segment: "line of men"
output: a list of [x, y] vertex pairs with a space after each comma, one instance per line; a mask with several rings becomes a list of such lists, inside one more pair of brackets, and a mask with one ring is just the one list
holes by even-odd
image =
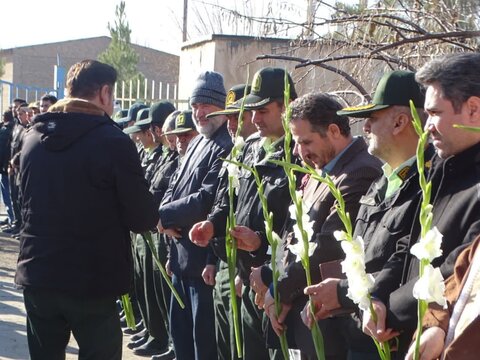
[[[286, 244], [293, 245], [295, 241], [287, 211], [290, 202], [285, 174], [267, 160], [282, 158], [282, 151], [291, 151], [320, 172], [329, 174], [345, 197], [347, 210], [355, 221], [355, 236], [363, 236], [365, 243], [367, 272], [376, 274], [376, 284], [372, 293], [378, 318], [375, 323], [368, 312], [363, 314], [364, 332], [383, 341], [399, 336], [399, 346], [395, 355], [401, 359], [406, 353], [416, 326], [416, 302], [412, 294], [413, 285], [418, 277], [418, 263], [408, 252], [419, 236], [418, 210], [421, 198], [415, 154], [418, 137], [413, 128], [409, 100], [414, 103], [432, 135], [433, 143], [425, 149], [426, 169], [433, 184], [433, 223], [443, 235], [442, 256], [434, 261], [446, 278], [453, 273], [453, 266], [459, 252], [478, 235], [478, 175], [475, 169], [479, 137], [477, 133], [453, 128], [453, 124], [472, 126], [478, 125], [478, 88], [476, 84], [480, 58], [477, 54], [464, 54], [430, 61], [416, 74], [403, 71], [388, 72], [379, 82], [372, 103], [358, 108], [343, 108], [326, 94], [307, 94], [297, 99], [293, 85], [291, 96], [292, 117], [290, 127], [295, 144], [293, 149], [283, 150], [281, 119], [283, 108], [281, 94], [282, 82], [274, 82], [275, 72], [282, 78], [281, 69], [261, 69], [254, 77], [250, 94], [245, 98], [245, 107], [253, 112], [252, 120], [259, 132], [248, 139], [239, 160], [248, 165], [256, 167], [263, 180], [268, 203], [274, 214], [274, 230], [283, 236]], [[300, 264], [287, 252], [286, 275], [278, 282], [282, 311], [277, 317], [271, 291], [271, 272], [265, 264], [269, 259], [262, 214], [254, 180], [250, 174], [241, 171], [236, 199], [236, 218], [238, 226], [231, 231], [240, 249], [237, 269], [243, 284], [241, 312], [245, 359], [281, 358], [276, 340], [270, 329], [279, 334], [286, 331], [292, 348], [299, 348], [304, 358], [316, 358], [313, 343], [303, 323], [311, 324], [308, 314], [305, 293], [311, 295], [317, 309], [316, 319], [324, 333], [326, 357], [332, 359], [378, 359], [374, 343], [361, 332], [359, 313], [348, 297], [348, 285], [345, 279], [331, 273], [335, 266], [328, 263], [343, 259], [341, 248], [333, 237], [333, 231], [343, 228], [334, 207], [334, 200], [327, 187], [311, 179], [300, 181], [307, 212], [314, 223], [314, 237], [317, 247], [311, 258], [312, 280], [319, 283], [305, 290], [306, 280]], [[190, 231], [190, 240], [200, 247], [212, 243], [214, 249], [224, 249], [225, 222], [228, 206], [225, 189], [219, 189], [220, 195], [207, 219], [195, 224]], [[369, 141], [368, 151], [363, 139], [350, 136], [347, 116], [366, 118], [364, 129]], [[383, 177], [371, 184], [380, 174], [380, 162], [372, 154], [383, 161]], [[194, 342], [195, 358], [201, 358], [197, 349], [205, 343]], [[265, 315], [269, 318], [271, 329], [265, 326]], [[259, 305], [265, 312], [257, 311]]]
[[[226, 92], [221, 74], [211, 71], [202, 72], [195, 82], [190, 99], [192, 111], [168, 114], [174, 110], [166, 103], [154, 104], [147, 115], [141, 115], [139, 107], [130, 110], [126, 120], [139, 119], [125, 131], [141, 143], [143, 173], [155, 198], [155, 216], [147, 212], [141, 226], [128, 226], [136, 234], [148, 230], [155, 234], [157, 248], [172, 278], [173, 285], [185, 304], [184, 310], [165, 287], [150, 253], [141, 236], [134, 237], [132, 251], [135, 265], [134, 290], [146, 330], [131, 343], [135, 353], [155, 359], [237, 359], [225, 251], [226, 221], [229, 211], [227, 158], [233, 145], [241, 104], [245, 107], [241, 132], [246, 142], [237, 160], [258, 170], [270, 210], [273, 214], [273, 229], [281, 237], [285, 273], [277, 283], [282, 309], [278, 316], [274, 305], [270, 253], [260, 199], [254, 177], [243, 168], [238, 175], [238, 187], [233, 204], [237, 226], [230, 231], [238, 245], [236, 286], [239, 299], [244, 360], [283, 359], [277, 335], [285, 333], [293, 356], [304, 359], [317, 359], [309, 328], [315, 320], [323, 331], [326, 359], [379, 359], [371, 335], [381, 341], [399, 338], [394, 357], [401, 359], [406, 355], [416, 326], [416, 303], [411, 289], [418, 276], [418, 263], [408, 250], [419, 238], [418, 213], [421, 199], [415, 155], [418, 137], [413, 128], [409, 100], [413, 101], [433, 140], [425, 149], [425, 170], [432, 183], [433, 223], [443, 235], [442, 256], [434, 261], [445, 277], [452, 275], [458, 254], [479, 235], [478, 169], [480, 133], [453, 128], [453, 124], [480, 126], [480, 54], [464, 53], [430, 61], [416, 73], [398, 70], [385, 73], [378, 84], [371, 103], [357, 107], [344, 107], [335, 97], [325, 93], [309, 93], [298, 97], [292, 79], [283, 69], [267, 67], [255, 73], [251, 87], [237, 86]], [[286, 152], [290, 152], [296, 162], [309, 164], [320, 174], [328, 174], [344, 196], [347, 210], [354, 221], [354, 235], [364, 238], [366, 270], [377, 278], [371, 297], [378, 317], [374, 322], [369, 312], [361, 313], [348, 296], [348, 281], [342, 276], [340, 263], [345, 256], [333, 233], [344, 228], [335, 208], [336, 201], [326, 185], [308, 176], [297, 175], [297, 189], [301, 192], [306, 212], [313, 223], [315, 250], [310, 257], [312, 286], [308, 287], [304, 270], [291, 249], [298, 243], [294, 231], [295, 219], [289, 218], [289, 184], [284, 169], [270, 160], [283, 160]], [[291, 116], [289, 125], [294, 141], [289, 149], [285, 149], [283, 124], [285, 78], [289, 81]], [[29, 301], [35, 298], [28, 272], [28, 256], [21, 251], [16, 283], [25, 286]], [[367, 139], [351, 135], [349, 117], [365, 118], [364, 131]], [[168, 134], [175, 135], [179, 156], [174, 167], [166, 149]], [[445, 325], [431, 322], [438, 337], [445, 336]], [[31, 243], [35, 232], [23, 232], [21, 239]], [[466, 328], [477, 321], [478, 310], [466, 320]], [[462, 336], [462, 331], [454, 331], [447, 344]], [[102, 86], [93, 99], [102, 105]], [[137, 192], [148, 204], [144, 210], [153, 208], [144, 193]], [[309, 300], [317, 310], [313, 319], [309, 311]], [[89, 339], [84, 346], [94, 348], [95, 339]], [[153, 217], [158, 217], [157, 232], [152, 227]], [[20, 170], [28, 174], [31, 169], [25, 165]], [[471, 295], [462, 303], [476, 300]], [[137, 208], [139, 199], [131, 199]], [[157, 181], [162, 190], [155, 191]]]

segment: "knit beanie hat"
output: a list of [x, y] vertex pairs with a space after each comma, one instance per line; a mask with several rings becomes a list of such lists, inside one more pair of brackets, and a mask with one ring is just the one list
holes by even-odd
[[212, 71], [205, 71], [200, 74], [196, 80], [192, 92], [190, 99], [190, 104], [211, 104], [223, 109], [225, 104], [226, 93], [224, 85], [223, 77], [220, 73]]

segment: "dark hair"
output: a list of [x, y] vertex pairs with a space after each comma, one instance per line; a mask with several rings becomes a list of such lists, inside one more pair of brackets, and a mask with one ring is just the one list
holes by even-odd
[[336, 124], [339, 128], [342, 135], [346, 137], [350, 135], [350, 131], [349, 118], [346, 116], [340, 116], [336, 113], [343, 108], [341, 104], [330, 95], [325, 93], [309, 93], [298, 98], [291, 103], [291, 121], [300, 120], [305, 120], [309, 122], [313, 130], [324, 136], [325, 136], [327, 129], [330, 124]]
[[4, 119], [7, 120], [9, 122], [13, 122], [14, 118], [13, 116], [13, 112], [12, 110], [8, 110], [4, 112], [3, 113], [3, 117], [2, 122]]
[[113, 92], [113, 87], [117, 79], [117, 71], [111, 66], [95, 60], [84, 60], [73, 65], [69, 70], [67, 74], [66, 88], [70, 97], [76, 97], [84, 99], [89, 99], [95, 96], [96, 92], [101, 89], [102, 86], [106, 85], [110, 86]]
[[26, 100], [25, 100], [21, 98], [16, 98], [11, 102], [16, 103], [26, 103]]
[[47, 101], [51, 103], [52, 105], [56, 103], [58, 100], [56, 96], [50, 94], [46, 94], [42, 96], [40, 100], [43, 101]]
[[434, 83], [439, 83], [442, 91], [443, 97], [450, 101], [456, 113], [460, 112], [463, 103], [471, 96], [480, 96], [480, 53], [462, 53], [460, 54], [454, 54], [447, 56], [434, 59], [425, 64], [416, 74], [416, 81], [426, 86], [430, 85]]

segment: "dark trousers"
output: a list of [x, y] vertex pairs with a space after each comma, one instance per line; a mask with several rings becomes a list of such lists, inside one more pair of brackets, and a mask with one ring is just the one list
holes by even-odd
[[164, 348], [168, 347], [169, 338], [162, 313], [158, 305], [154, 282], [154, 269], [152, 253], [149, 247], [143, 239], [141, 235], [137, 235], [135, 239], [134, 248], [134, 283], [136, 296], [142, 318], [150, 336], [156, 339], [160, 342], [159, 347]]
[[244, 286], [242, 294], [241, 317], [242, 317], [243, 347], [245, 360], [260, 360], [269, 359], [269, 352], [266, 346], [266, 340], [263, 329], [263, 310], [258, 309], [254, 302], [255, 294], [253, 290], [248, 286]]
[[27, 316], [27, 336], [31, 360], [64, 360], [66, 347], [72, 332], [79, 346], [79, 360], [120, 360], [122, 356], [122, 335], [115, 297], [97, 298], [81, 298], [49, 290], [25, 288], [24, 293], [24, 299]]
[[172, 280], [174, 286], [185, 305], [185, 309], [182, 309], [173, 295], [171, 298], [171, 306], [170, 327], [177, 360], [208, 360], [217, 359], [216, 343], [215, 338], [215, 326], [212, 291], [213, 287], [205, 284], [201, 277], [195, 278], [178, 277], [174, 274]]
[[0, 186], [2, 198], [6, 209], [10, 225], [14, 222], [14, 216], [11, 199], [10, 194], [9, 179], [7, 174], [0, 174]]
[[[219, 268], [216, 275], [216, 283], [213, 291], [215, 315], [215, 331], [217, 344], [218, 356], [218, 360], [234, 360], [238, 359], [236, 348], [233, 314], [233, 310], [231, 306], [231, 301], [229, 279], [228, 267], [227, 263], [220, 261]], [[241, 321], [241, 298], [237, 297], [237, 303], [239, 320]], [[240, 334], [241, 338], [244, 337]]]
[[[170, 301], [171, 291], [161, 274], [160, 270], [153, 259], [153, 255], [152, 253], [153, 272], [152, 276], [153, 280], [155, 299], [156, 297], [156, 307], [160, 312], [159, 317], [160, 317], [157, 331], [162, 344], [170, 338], [169, 323]], [[168, 250], [164, 235], [156, 233], [152, 235], [159, 259], [162, 265], [165, 266], [167, 260]]]
[[18, 227], [21, 227], [22, 222], [20, 208], [20, 199], [19, 188], [17, 184], [16, 183], [16, 175], [9, 175], [8, 181], [9, 179], [10, 194], [11, 202], [13, 210], [15, 220], [14, 221], [14, 225]]

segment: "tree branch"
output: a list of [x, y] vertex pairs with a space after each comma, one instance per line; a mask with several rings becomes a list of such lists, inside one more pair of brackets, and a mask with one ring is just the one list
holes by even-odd
[[442, 40], [450, 38], [471, 38], [480, 36], [480, 31], [454, 31], [456, 32], [440, 33], [434, 33], [412, 38], [408, 38], [391, 44], [385, 45], [371, 51], [369, 55], [370, 56], [375, 54], [389, 49], [396, 48], [402, 45], [410, 43], [416, 43], [424, 41], [429, 40], [437, 39]]
[[[357, 88], [362, 95], [367, 101], [371, 101], [371, 97], [370, 95], [361, 84], [357, 81], [350, 75], [344, 71], [339, 69], [332, 66], [321, 63], [315, 65], [335, 73], [345, 78], [349, 82], [356, 88]], [[257, 60], [271, 59], [291, 61], [300, 62], [300, 64], [294, 67], [297, 68], [307, 66], [303, 64], [308, 61], [302, 58], [296, 57], [287, 56], [279, 55], [260, 55], [262, 56], [257, 56]]]

